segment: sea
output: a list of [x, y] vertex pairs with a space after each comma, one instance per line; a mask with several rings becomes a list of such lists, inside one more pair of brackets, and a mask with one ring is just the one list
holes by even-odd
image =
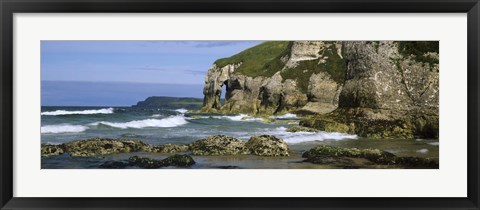
[[[273, 135], [282, 139], [287, 143], [294, 154], [289, 157], [279, 158], [268, 158], [248, 155], [243, 157], [197, 157], [195, 168], [319, 168], [326, 167], [307, 163], [301, 163], [301, 153], [319, 144], [325, 144], [335, 146], [365, 148], [378, 148], [402, 156], [417, 156], [438, 159], [439, 141], [434, 139], [389, 140], [360, 138], [356, 135], [332, 132], [286, 132], [289, 127], [298, 125], [300, 118], [294, 114], [287, 114], [276, 116], [269, 116], [275, 120], [268, 120], [244, 114], [232, 115], [214, 115], [196, 114], [186, 109], [137, 108], [129, 107], [91, 107], [43, 106], [41, 110], [41, 144], [61, 144], [66, 142], [100, 137], [101, 138], [130, 139], [140, 140], [150, 144], [158, 145], [170, 143], [175, 144], [187, 144], [212, 135], [225, 135], [235, 137], [247, 141], [251, 136], [264, 134]], [[100, 158], [76, 158], [65, 155], [42, 158], [42, 168], [96, 168], [106, 160], [114, 160], [128, 158], [131, 154], [116, 154]], [[166, 154], [139, 154], [153, 158], [163, 158]]]

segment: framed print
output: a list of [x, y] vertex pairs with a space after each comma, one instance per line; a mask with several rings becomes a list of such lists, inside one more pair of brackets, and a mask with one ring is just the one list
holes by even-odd
[[402, 209], [478, 209], [478, 81], [478, 1], [344, 1], [333, 2], [325, 1], [178, 1], [2, 1], [1, 59], [2, 71], [1, 203], [1, 209], [213, 209], [357, 209], [383, 208]]

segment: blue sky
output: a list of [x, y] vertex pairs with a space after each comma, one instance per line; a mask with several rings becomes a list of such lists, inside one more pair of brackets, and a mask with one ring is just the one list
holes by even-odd
[[146, 97], [154, 95], [161, 96], [196, 97], [202, 97], [202, 88], [206, 72], [217, 59], [230, 56], [262, 42], [260, 41], [41, 41], [41, 48], [42, 105], [118, 105], [132, 105]]

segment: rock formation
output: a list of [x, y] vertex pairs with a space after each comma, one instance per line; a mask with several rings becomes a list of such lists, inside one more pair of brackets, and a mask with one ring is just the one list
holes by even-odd
[[[267, 42], [246, 50], [229, 58], [219, 60], [213, 64], [212, 68], [208, 70], [205, 81], [204, 91], [204, 105], [202, 110], [208, 112], [239, 113], [266, 114], [277, 114], [299, 110], [304, 107], [308, 111], [324, 113], [334, 110], [338, 104], [338, 97], [343, 81], [344, 62], [341, 58], [341, 44], [334, 42], [310, 41], [299, 41], [297, 42]], [[222, 86], [226, 85], [225, 104], [221, 105]]]
[[343, 56], [347, 63], [345, 83], [339, 97], [339, 107], [334, 111], [325, 115], [317, 116], [301, 121], [301, 125], [318, 128], [322, 130], [353, 133], [363, 136], [375, 138], [438, 138], [439, 78], [439, 65], [438, 42], [403, 42], [384, 41], [380, 42], [343, 42]]
[[[265, 42], [231, 57], [217, 60], [207, 74], [205, 81], [203, 111], [210, 112], [264, 114], [278, 114], [288, 112], [294, 112], [308, 114], [320, 114], [302, 121], [301, 125], [327, 131], [347, 132], [374, 138], [438, 138], [439, 74], [439, 43], [434, 41], [344, 41], [340, 42], [306, 41], [296, 41], [292, 42]], [[225, 103], [221, 104], [222, 86], [226, 85]]]

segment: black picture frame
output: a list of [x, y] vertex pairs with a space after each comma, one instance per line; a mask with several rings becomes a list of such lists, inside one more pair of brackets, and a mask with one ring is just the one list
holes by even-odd
[[[222, 0], [83, 0], [0, 0], [1, 14], [0, 38], [1, 42], [1, 55], [0, 59], [1, 69], [0, 113], [1, 123], [0, 155], [1, 159], [0, 172], [0, 203], [1, 209], [189, 209], [375, 209], [479, 209], [479, 130], [479, 59], [479, 20], [480, 6], [478, 0], [352, 0], [232, 0], [228, 1]], [[468, 13], [468, 155], [468, 196], [464, 198], [313, 198], [39, 198], [13, 197], [13, 129], [13, 72], [13, 14], [18, 13], [121, 13], [200, 13], [204, 12], [219, 13], [256, 13], [260, 12], [271, 13], [287, 12], [292, 13], [424, 13]]]

